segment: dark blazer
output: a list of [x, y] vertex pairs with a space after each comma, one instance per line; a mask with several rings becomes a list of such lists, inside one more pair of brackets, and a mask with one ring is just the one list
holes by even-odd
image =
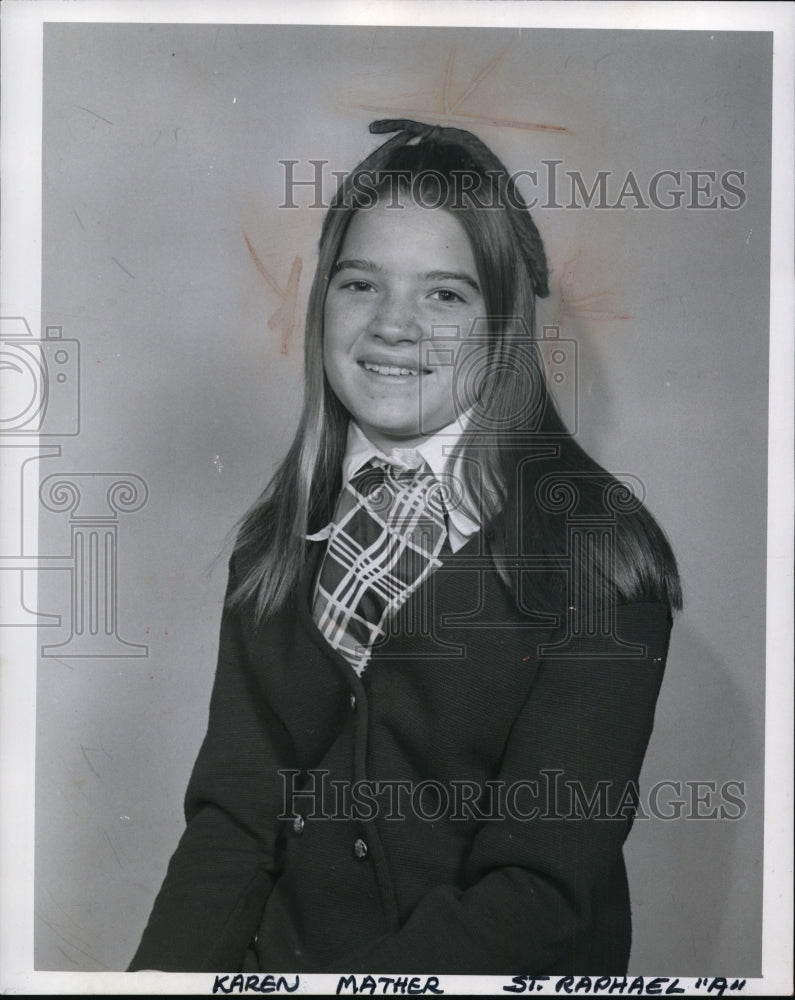
[[[292, 604], [259, 628], [248, 613], [224, 612], [208, 730], [185, 796], [187, 827], [173, 858], [131, 969], [477, 973], [500, 974], [623, 974], [630, 946], [630, 910], [622, 846], [631, 826], [639, 773], [650, 734], [672, 621], [663, 604], [631, 604], [612, 608], [596, 629], [586, 629], [578, 609], [547, 616], [519, 610], [488, 561], [481, 558], [478, 535], [413, 594], [394, 633], [376, 648], [362, 680], [324, 640], [311, 618], [309, 594], [320, 551], [314, 551]], [[318, 791], [349, 789], [363, 780], [378, 784], [356, 785], [359, 809]]]

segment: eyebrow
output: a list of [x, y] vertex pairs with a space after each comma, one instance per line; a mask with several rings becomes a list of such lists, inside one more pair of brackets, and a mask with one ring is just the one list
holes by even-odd
[[331, 273], [333, 274], [346, 269], [362, 270], [368, 272], [376, 272], [380, 270], [374, 262], [364, 259], [344, 259], [336, 262]]
[[[480, 290], [479, 284], [469, 273], [437, 270], [418, 275], [421, 279], [432, 281], [458, 281], [468, 285], [479, 294]], [[380, 273], [383, 269], [371, 260], [355, 258], [338, 260], [334, 267], [332, 275], [344, 270], [359, 270], [369, 273]]]
[[462, 282], [468, 285], [480, 294], [480, 287], [477, 281], [470, 275], [466, 272], [432, 271], [422, 276], [426, 279], [433, 281], [448, 281], [453, 280]]

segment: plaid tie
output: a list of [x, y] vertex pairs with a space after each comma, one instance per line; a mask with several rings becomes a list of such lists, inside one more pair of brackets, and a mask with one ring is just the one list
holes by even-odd
[[366, 666], [374, 641], [384, 635], [386, 622], [440, 563], [439, 556], [447, 537], [445, 511], [440, 485], [425, 463], [410, 472], [374, 459], [346, 485], [340, 494], [323, 562], [319, 573], [313, 607], [314, 620], [332, 647], [345, 656], [360, 675]]

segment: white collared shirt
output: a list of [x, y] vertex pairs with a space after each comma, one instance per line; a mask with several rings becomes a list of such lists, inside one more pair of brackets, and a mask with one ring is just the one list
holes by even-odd
[[[457, 420], [424, 440], [414, 449], [393, 449], [387, 454], [373, 444], [352, 418], [349, 423], [345, 456], [342, 465], [343, 488], [373, 458], [410, 469], [418, 466], [417, 455], [423, 459], [439, 481], [450, 483], [450, 477], [454, 475], [455, 493], [461, 494], [463, 483], [461, 476], [447, 468], [450, 454], [463, 432], [462, 423]], [[469, 513], [477, 509], [472, 502], [473, 497], [464, 496], [466, 512], [459, 503], [451, 503], [448, 508], [448, 541], [452, 551], [456, 552], [482, 527]], [[332, 526], [330, 522], [321, 530], [306, 537], [312, 541], [327, 540]]]

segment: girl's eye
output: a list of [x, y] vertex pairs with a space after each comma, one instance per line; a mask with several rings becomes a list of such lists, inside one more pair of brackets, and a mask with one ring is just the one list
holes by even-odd
[[339, 286], [341, 289], [348, 290], [355, 292], [365, 292], [373, 289], [373, 285], [369, 282], [363, 279], [356, 279], [344, 283]]
[[450, 289], [439, 289], [431, 293], [431, 297], [435, 298], [439, 301], [446, 303], [462, 303], [465, 301], [463, 297], [456, 292]]

